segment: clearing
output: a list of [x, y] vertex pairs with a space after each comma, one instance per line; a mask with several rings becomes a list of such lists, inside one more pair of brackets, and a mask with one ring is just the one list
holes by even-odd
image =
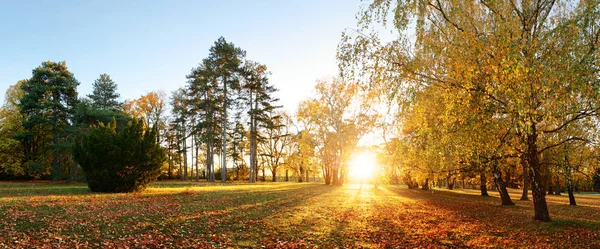
[[[142, 193], [128, 194], [92, 194], [84, 184], [73, 185], [42, 183], [0, 183], [0, 246], [9, 248], [56, 247], [74, 248], [79, 247], [153, 247], [235, 248], [239, 247], [294, 248], [337, 248], [492, 247], [600, 247], [600, 196], [576, 195], [579, 206], [568, 206], [568, 196], [548, 196], [549, 207], [553, 222], [547, 223], [533, 222], [532, 201], [516, 201], [517, 206], [500, 206], [498, 197], [479, 197], [477, 191], [467, 190], [409, 190], [402, 186], [380, 186], [377, 190], [369, 185], [350, 185], [335, 187], [312, 183], [213, 184], [182, 182], [157, 182]], [[521, 195], [517, 190], [510, 193], [515, 201]]]

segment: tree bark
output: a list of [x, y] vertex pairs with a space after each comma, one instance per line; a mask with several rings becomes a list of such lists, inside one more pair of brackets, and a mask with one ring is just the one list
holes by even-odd
[[560, 185], [559, 174], [555, 174], [556, 182], [554, 186], [555, 186], [555, 195], [561, 195], [561, 190]]
[[288, 182], [289, 180], [289, 173], [287, 169], [285, 171], [285, 181]]
[[426, 180], [424, 184], [422, 185], [421, 190], [429, 190], [429, 178], [426, 178]]
[[196, 135], [192, 137], [195, 141], [196, 146], [195, 150], [196, 154], [196, 160], [195, 164], [196, 170], [196, 181], [199, 181], [200, 177], [199, 176], [199, 165], [198, 161], [199, 155], [200, 146], [199, 145], [197, 136]]
[[481, 196], [489, 196], [488, 192], [487, 191], [487, 182], [486, 178], [485, 173], [486, 172], [482, 171], [480, 173], [480, 186]]
[[309, 170], [305, 170], [306, 180], [306, 182], [309, 182]]
[[53, 132], [53, 142], [54, 148], [52, 148], [53, 152], [52, 167], [52, 174], [51, 172], [52, 178], [52, 182], [57, 182], [59, 178], [58, 159], [58, 150], [56, 146], [57, 146], [58, 142], [58, 133], [55, 128]]
[[226, 175], [227, 171], [226, 164], [226, 151], [227, 135], [226, 130], [227, 132], [227, 79], [228, 78], [224, 77], [222, 78], [223, 82], [223, 94], [224, 92], [223, 101], [223, 115], [222, 134], [222, 138], [221, 159], [221, 182], [226, 182]]
[[535, 125], [532, 125], [532, 133], [527, 135], [527, 162], [530, 168], [530, 178], [532, 181], [532, 193], [533, 197], [534, 207], [535, 214], [534, 219], [538, 221], [548, 222], [551, 220], [549, 214], [546, 201], [544, 187], [542, 181], [539, 157], [537, 145], [537, 136], [536, 129]]
[[188, 170], [187, 151], [187, 141], [185, 128], [185, 124], [186, 123], [182, 122], [182, 131], [183, 145], [184, 165], [183, 180], [187, 181], [188, 179]]
[[512, 201], [508, 192], [505, 184], [503, 181], [502, 177], [502, 173], [497, 164], [497, 162], [493, 162], [493, 172], [494, 179], [496, 186], [501, 198], [502, 204], [503, 205], [516, 205]]
[[572, 181], [570, 173], [567, 173], [567, 188], [569, 199], [570, 205], [575, 206], [577, 205], [576, 202], [573, 191]]
[[523, 156], [520, 157], [520, 162], [522, 167], [523, 173], [523, 188], [522, 195], [520, 199], [521, 200], [529, 200], [528, 197], [529, 176], [528, 171], [526, 158], [525, 160], [524, 156]]

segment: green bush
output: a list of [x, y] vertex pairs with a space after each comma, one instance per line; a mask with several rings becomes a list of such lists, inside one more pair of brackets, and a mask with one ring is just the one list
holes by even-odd
[[143, 121], [133, 120], [119, 130], [114, 120], [107, 125], [101, 124], [93, 127], [86, 133], [80, 136], [74, 146], [74, 158], [82, 167], [85, 173], [90, 190], [94, 192], [130, 192], [142, 190], [159, 176], [161, 167], [166, 158], [164, 151], [156, 141], [156, 131], [152, 129], [145, 129]]

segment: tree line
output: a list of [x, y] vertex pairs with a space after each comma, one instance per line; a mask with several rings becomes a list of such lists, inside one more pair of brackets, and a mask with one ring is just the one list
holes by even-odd
[[[162, 91], [152, 91], [137, 99], [121, 101], [116, 82], [107, 74], [103, 74], [94, 82], [92, 93], [82, 98], [76, 90], [80, 83], [64, 62], [44, 62], [33, 70], [30, 78], [19, 82], [8, 89], [0, 121], [0, 179], [49, 179], [55, 181], [86, 181], [79, 158], [96, 168], [111, 168], [114, 174], [120, 174], [115, 165], [125, 164], [116, 159], [111, 165], [103, 166], [105, 162], [96, 162], [99, 157], [84, 150], [95, 148], [90, 141], [107, 145], [124, 137], [132, 138], [140, 129], [139, 125], [153, 134], [155, 141], [165, 152], [166, 159], [160, 166], [159, 178], [166, 179], [221, 181], [236, 180], [254, 182], [261, 180], [293, 179], [300, 182], [322, 180], [327, 184], [341, 184], [347, 180], [350, 158], [361, 137], [369, 131], [375, 116], [365, 105], [358, 85], [348, 83], [338, 78], [320, 80], [315, 87], [316, 96], [300, 103], [297, 113], [290, 114], [283, 111], [275, 95], [278, 90], [270, 83], [267, 66], [247, 59], [245, 51], [221, 37], [211, 47], [207, 56], [186, 76], [187, 84], [168, 95]], [[98, 155], [111, 155], [122, 149], [104, 145], [113, 149], [97, 151]], [[140, 143], [148, 143], [145, 136], [139, 138]], [[100, 171], [93, 175], [108, 175]], [[133, 122], [133, 127], [122, 128]], [[125, 129], [131, 134], [120, 134]], [[146, 148], [152, 152], [152, 145]], [[128, 189], [139, 188], [132, 185]]]

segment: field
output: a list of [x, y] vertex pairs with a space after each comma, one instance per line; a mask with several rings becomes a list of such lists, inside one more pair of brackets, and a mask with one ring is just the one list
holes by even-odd
[[[350, 185], [335, 187], [318, 184], [282, 183], [209, 185], [202, 183], [167, 182], [155, 184], [144, 192], [133, 194], [91, 194], [85, 185], [71, 185], [44, 183], [0, 183], [0, 248], [62, 247], [66, 248], [87, 247], [119, 248], [164, 247], [224, 248], [250, 247], [281, 248], [335, 248], [510, 247], [569, 248], [600, 247], [600, 196], [577, 195], [578, 206], [570, 207], [566, 196], [549, 196], [549, 206], [553, 221], [549, 223], [533, 222], [532, 201], [516, 201], [516, 206], [500, 207], [498, 197], [480, 197], [475, 190], [435, 191], [409, 190], [402, 186], [380, 186], [377, 190], [370, 186]], [[511, 197], [518, 200], [519, 192], [513, 191]]]

